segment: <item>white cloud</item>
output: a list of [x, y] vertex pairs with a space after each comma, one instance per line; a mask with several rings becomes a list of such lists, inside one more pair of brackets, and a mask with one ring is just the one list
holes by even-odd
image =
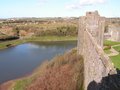
[[48, 0], [37, 0], [38, 2], [37, 1], [38, 5], [42, 5], [48, 2], [46, 1]]
[[37, 0], [41, 3], [44, 3], [48, 0]]
[[79, 5], [75, 4], [69, 4], [71, 5], [66, 5], [66, 9], [79, 9], [81, 6], [78, 4]]
[[69, 9], [77, 9], [82, 7], [83, 6], [88, 6], [98, 4], [102, 4], [106, 2], [108, 0], [78, 0], [76, 3], [67, 5], [66, 8]]
[[81, 6], [91, 5], [98, 4], [102, 4], [106, 2], [106, 0], [80, 0], [79, 3]]

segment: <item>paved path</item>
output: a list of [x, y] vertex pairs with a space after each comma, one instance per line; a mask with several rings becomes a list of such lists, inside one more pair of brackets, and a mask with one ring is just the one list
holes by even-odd
[[110, 55], [109, 53], [108, 56], [115, 56], [119, 54], [119, 52], [114, 49], [114, 47], [119, 46], [120, 46], [120, 44], [116, 45], [113, 45], [110, 50], [111, 51]]

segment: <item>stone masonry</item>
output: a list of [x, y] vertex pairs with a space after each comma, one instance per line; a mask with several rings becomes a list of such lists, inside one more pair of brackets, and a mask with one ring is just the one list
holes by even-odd
[[98, 86], [96, 88], [93, 84], [93, 88], [91, 89], [89, 87], [89, 85], [93, 82], [97, 83], [97, 84], [101, 83], [102, 78], [108, 76], [110, 74], [115, 74], [116, 72], [116, 71], [111, 61], [108, 56], [104, 53], [103, 49], [103, 45], [104, 27], [105, 19], [104, 17], [100, 17], [100, 16], [97, 11], [93, 12], [88, 12], [87, 11], [86, 16], [80, 17], [79, 22], [78, 40], [78, 54], [83, 56], [84, 60], [84, 90], [95, 90], [100, 90]]

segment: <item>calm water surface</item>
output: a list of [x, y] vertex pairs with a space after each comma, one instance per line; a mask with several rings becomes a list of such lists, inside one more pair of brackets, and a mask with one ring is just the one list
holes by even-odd
[[52, 59], [53, 57], [57, 55], [62, 54], [65, 52], [66, 52], [72, 48], [76, 47], [76, 42], [74, 41], [72, 42], [49, 42], [45, 43], [41, 42], [43, 43], [34, 42], [22, 44], [17, 46], [2, 50], [0, 50], [0, 84], [6, 81], [18, 78], [31, 73], [34, 69], [38, 67], [43, 61]]

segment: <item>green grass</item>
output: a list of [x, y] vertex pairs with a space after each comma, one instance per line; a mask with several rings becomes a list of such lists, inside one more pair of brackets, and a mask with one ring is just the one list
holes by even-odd
[[31, 78], [24, 78], [26, 79], [17, 80], [15, 84], [15, 88], [14, 86], [13, 90], [25, 90], [25, 87], [31, 83], [33, 79]]
[[110, 54], [111, 53], [110, 48], [111, 50], [111, 46], [105, 46], [104, 51], [106, 54]]
[[[118, 68], [120, 71], [120, 53], [119, 55], [110, 57], [116, 68]], [[120, 52], [120, 46], [115, 46], [117, 47], [113, 47], [116, 51]]]
[[116, 46], [114, 47], [113, 47], [116, 51], [120, 52], [120, 46]]
[[111, 41], [107, 40], [104, 41], [104, 46], [111, 46], [120, 44], [120, 42]]
[[26, 42], [22, 40], [15, 40], [11, 41], [8, 41], [0, 43], [0, 49], [8, 48], [7, 47], [8, 44], [12, 44], [14, 47], [14, 45], [18, 45]]
[[[116, 68], [118, 68], [120, 71], [120, 54], [116, 56], [112, 56], [110, 57]], [[120, 44], [120, 42], [109, 41], [107, 40], [105, 41], [104, 42], [104, 46], [112, 46]], [[120, 46], [116, 46], [112, 48], [116, 49], [115, 50], [120, 52]], [[110, 52], [111, 54], [110, 49], [105, 49], [105, 51], [104, 49], [105, 53], [110, 54]]]
[[[105, 40], [104, 42], [104, 46], [108, 46], [108, 47], [104, 49], [104, 51], [106, 54], [110, 54], [111, 53], [110, 49], [112, 48], [109, 48], [109, 47], [120, 44], [120, 42], [117, 42]], [[114, 50], [120, 51], [120, 46], [117, 46], [113, 48], [116, 49]]]
[[12, 44], [14, 47], [14, 45], [18, 45], [24, 43], [34, 41], [46, 41], [44, 42], [51, 41], [72, 41], [77, 40], [77, 37], [73, 36], [43, 36], [39, 37], [33, 37], [25, 39], [17, 40], [8, 41], [0, 43], [0, 49], [3, 49], [8, 47], [5, 45]]
[[77, 40], [77, 37], [73, 36], [43, 36], [39, 37], [34, 37], [26, 39], [28, 41], [70, 41]]
[[116, 68], [118, 68], [120, 71], [120, 53], [119, 55], [110, 57]]

